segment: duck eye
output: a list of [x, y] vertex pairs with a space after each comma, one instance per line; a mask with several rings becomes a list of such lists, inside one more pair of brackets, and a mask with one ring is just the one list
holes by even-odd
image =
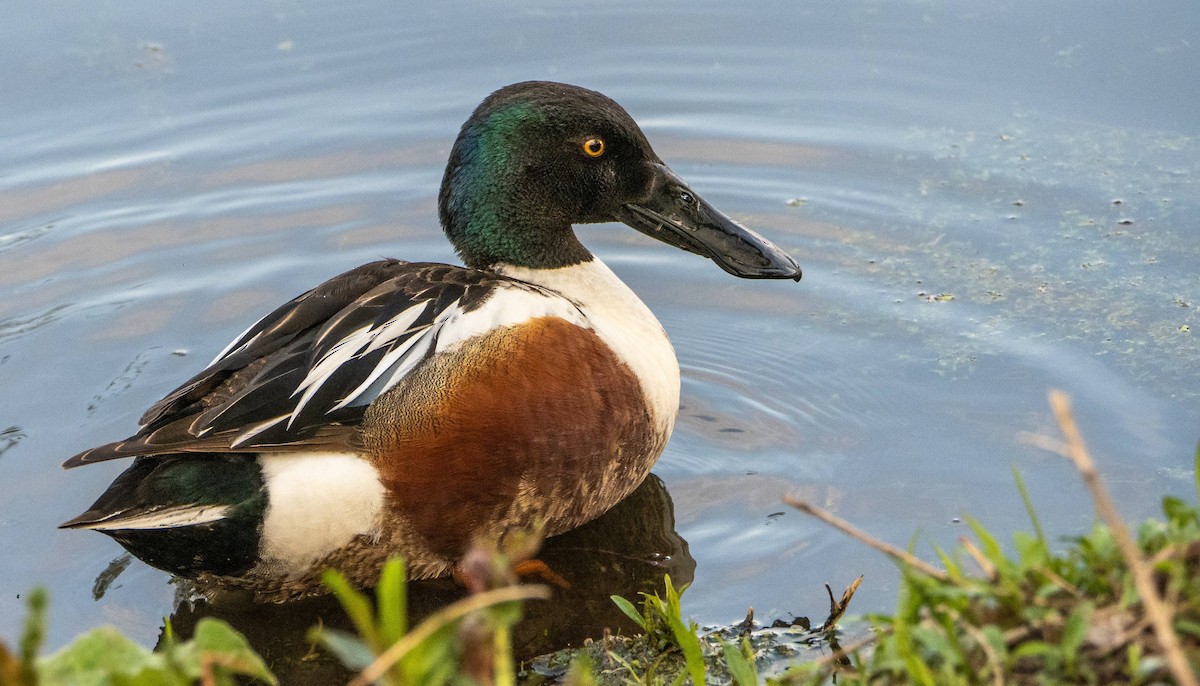
[[594, 158], [600, 157], [605, 152], [605, 144], [602, 138], [594, 137], [584, 141], [582, 145], [582, 149], [587, 156]]

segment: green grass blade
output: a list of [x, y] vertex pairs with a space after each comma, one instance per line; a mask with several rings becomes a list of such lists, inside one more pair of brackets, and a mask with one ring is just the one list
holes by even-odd
[[36, 658], [45, 640], [48, 597], [44, 588], [35, 588], [29, 594], [27, 601], [29, 611], [19, 643], [20, 657], [20, 668], [23, 679], [30, 684], [36, 684]]
[[757, 686], [758, 682], [757, 670], [752, 656], [746, 656], [751, 649], [747, 639], [743, 639], [743, 643], [741, 647], [722, 641], [723, 652], [726, 666], [736, 686]]
[[334, 629], [323, 628], [318, 630], [314, 629], [310, 634], [310, 638], [320, 643], [337, 657], [341, 663], [351, 670], [360, 671], [375, 661], [375, 653], [360, 639], [356, 635]]
[[637, 624], [644, 632], [649, 630], [645, 618], [640, 614], [632, 603], [623, 597], [616, 595], [611, 595], [610, 598], [615, 605], [627, 616]]
[[1026, 485], [1020, 472], [1015, 463], [1011, 465], [1012, 473], [1019, 493], [1038, 540], [1041, 542], [1042, 546], [1048, 548], [1048, 544], [1047, 539], [1027, 489]]
[[[114, 626], [102, 626], [78, 637], [65, 647], [37, 661], [35, 680], [26, 682], [30, 685], [63, 686], [70, 684], [102, 684], [125, 683], [143, 671], [153, 671], [158, 679], [149, 683], [161, 683], [167, 686], [183, 685], [199, 675], [199, 660], [193, 657], [188, 674], [169, 674], [163, 669], [165, 659], [123, 635]], [[191, 653], [194, 657], [198, 653], [192, 649]]]
[[671, 622], [672, 632], [677, 643], [683, 653], [688, 671], [694, 684], [698, 686], [705, 684], [705, 668], [702, 651], [699, 639], [695, 631], [695, 627], [685, 625], [683, 621], [672, 617]]
[[[205, 655], [220, 656], [220, 667], [235, 674], [247, 676], [259, 681], [274, 685], [279, 683], [262, 658], [253, 650], [245, 636], [224, 622], [210, 617], [203, 617], [197, 624], [193, 638], [193, 642], [198, 655], [203, 659]], [[233, 683], [233, 679], [228, 679], [228, 683]]]
[[1002, 574], [1012, 569], [1012, 563], [1006, 556], [1000, 543], [978, 520], [968, 516], [965, 520], [981, 544], [984, 555]]
[[680, 598], [681, 590], [686, 590], [686, 586], [677, 591], [673, 587], [668, 575], [665, 579], [668, 598], [668, 607], [667, 620], [676, 644], [683, 653], [688, 671], [695, 686], [702, 686], [705, 682], [705, 670], [702, 650], [695, 625], [683, 620]]
[[406, 574], [403, 559], [393, 556], [383, 567], [376, 590], [377, 604], [376, 610], [379, 616], [380, 637], [385, 646], [389, 646], [399, 640], [407, 631], [407, 609]]
[[383, 645], [378, 629], [375, 624], [375, 619], [370, 600], [364, 595], [351, 587], [345, 576], [336, 570], [330, 569], [323, 572], [322, 581], [338, 599], [343, 609], [353, 622], [358, 633], [375, 652], [380, 653], [388, 647]]
[[1175, 622], [1175, 628], [1178, 633], [1188, 635], [1195, 639], [1200, 639], [1200, 622], [1197, 622], [1186, 619], [1177, 619]]
[[1064, 625], [1061, 643], [1068, 669], [1074, 671], [1079, 650], [1082, 645], [1088, 631], [1094, 607], [1092, 603], [1086, 602], [1075, 607], [1066, 620]]
[[958, 562], [948, 554], [939, 546], [935, 544], [931, 544], [932, 548], [942, 564], [947, 574], [954, 579], [961, 579], [963, 575], [961, 567]]

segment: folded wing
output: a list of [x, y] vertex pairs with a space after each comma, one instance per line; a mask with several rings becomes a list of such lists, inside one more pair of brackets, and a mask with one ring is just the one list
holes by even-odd
[[428, 358], [435, 349], [441, 324], [478, 307], [504, 279], [484, 272], [446, 265], [385, 260], [367, 264], [338, 276], [301, 295], [261, 319], [230, 344], [208, 367], [145, 411], [140, 432], [129, 438], [85, 451], [64, 462], [66, 467], [124, 457], [189, 452], [256, 453], [296, 449], [301, 446], [333, 451], [358, 451], [356, 429], [368, 404]]

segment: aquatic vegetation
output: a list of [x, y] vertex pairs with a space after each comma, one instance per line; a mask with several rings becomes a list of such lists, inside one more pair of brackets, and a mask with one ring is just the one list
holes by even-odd
[[799, 617], [789, 621], [777, 620], [767, 627], [756, 624], [752, 608], [743, 621], [733, 625], [701, 629], [683, 614], [681, 597], [688, 585], [676, 589], [669, 576], [664, 576], [664, 595], [643, 592], [640, 611], [629, 599], [613, 596], [613, 601], [642, 631], [634, 636], [606, 635], [603, 639], [533, 659], [522, 676], [524, 684], [575, 683], [581, 677], [603, 684], [680, 684], [689, 680], [694, 684], [727, 684], [749, 686], [782, 673], [789, 666], [803, 659], [801, 655], [819, 650], [825, 653], [838, 650], [838, 624], [861, 581], [859, 576], [837, 600], [827, 585], [831, 607], [825, 621], [814, 629], [807, 618]]
[[[968, 520], [976, 540], [963, 538], [953, 554], [938, 550], [941, 570], [916, 560], [903, 551], [884, 550], [900, 562], [902, 585], [895, 614], [869, 617], [876, 634], [873, 639], [816, 662], [795, 667], [779, 682], [821, 684], [836, 672], [839, 684], [1018, 684], [1197, 683], [1196, 670], [1200, 662], [1200, 508], [1173, 497], [1163, 498], [1163, 519], [1149, 519], [1138, 526], [1136, 538], [1127, 531], [1093, 465], [1075, 425], [1066, 396], [1055, 391], [1050, 399], [1065, 440], [1030, 435], [1027, 439], [1073, 460], [1090, 488], [1101, 520], [1090, 532], [1066, 541], [1066, 549], [1058, 552], [1045, 535], [1018, 471], [1013, 473], [1035, 533], [1015, 532], [1010, 553], [980, 522]], [[801, 502], [798, 506], [837, 526], [844, 526], [831, 515]], [[1200, 475], [1200, 448], [1195, 461]]]

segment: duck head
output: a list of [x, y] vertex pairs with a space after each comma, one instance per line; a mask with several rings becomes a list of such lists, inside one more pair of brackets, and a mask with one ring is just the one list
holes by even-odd
[[531, 268], [561, 268], [593, 259], [574, 234], [573, 224], [619, 221], [672, 246], [710, 258], [728, 273], [744, 278], [801, 278], [801, 270], [793, 259], [765, 238], [733, 221], [700, 197], [657, 156], [639, 127], [619, 104], [597, 92], [559, 82], [524, 82], [502, 88], [484, 99], [463, 126], [452, 150], [439, 195], [439, 213], [445, 231], [466, 266], [488, 269], [502, 263]]

